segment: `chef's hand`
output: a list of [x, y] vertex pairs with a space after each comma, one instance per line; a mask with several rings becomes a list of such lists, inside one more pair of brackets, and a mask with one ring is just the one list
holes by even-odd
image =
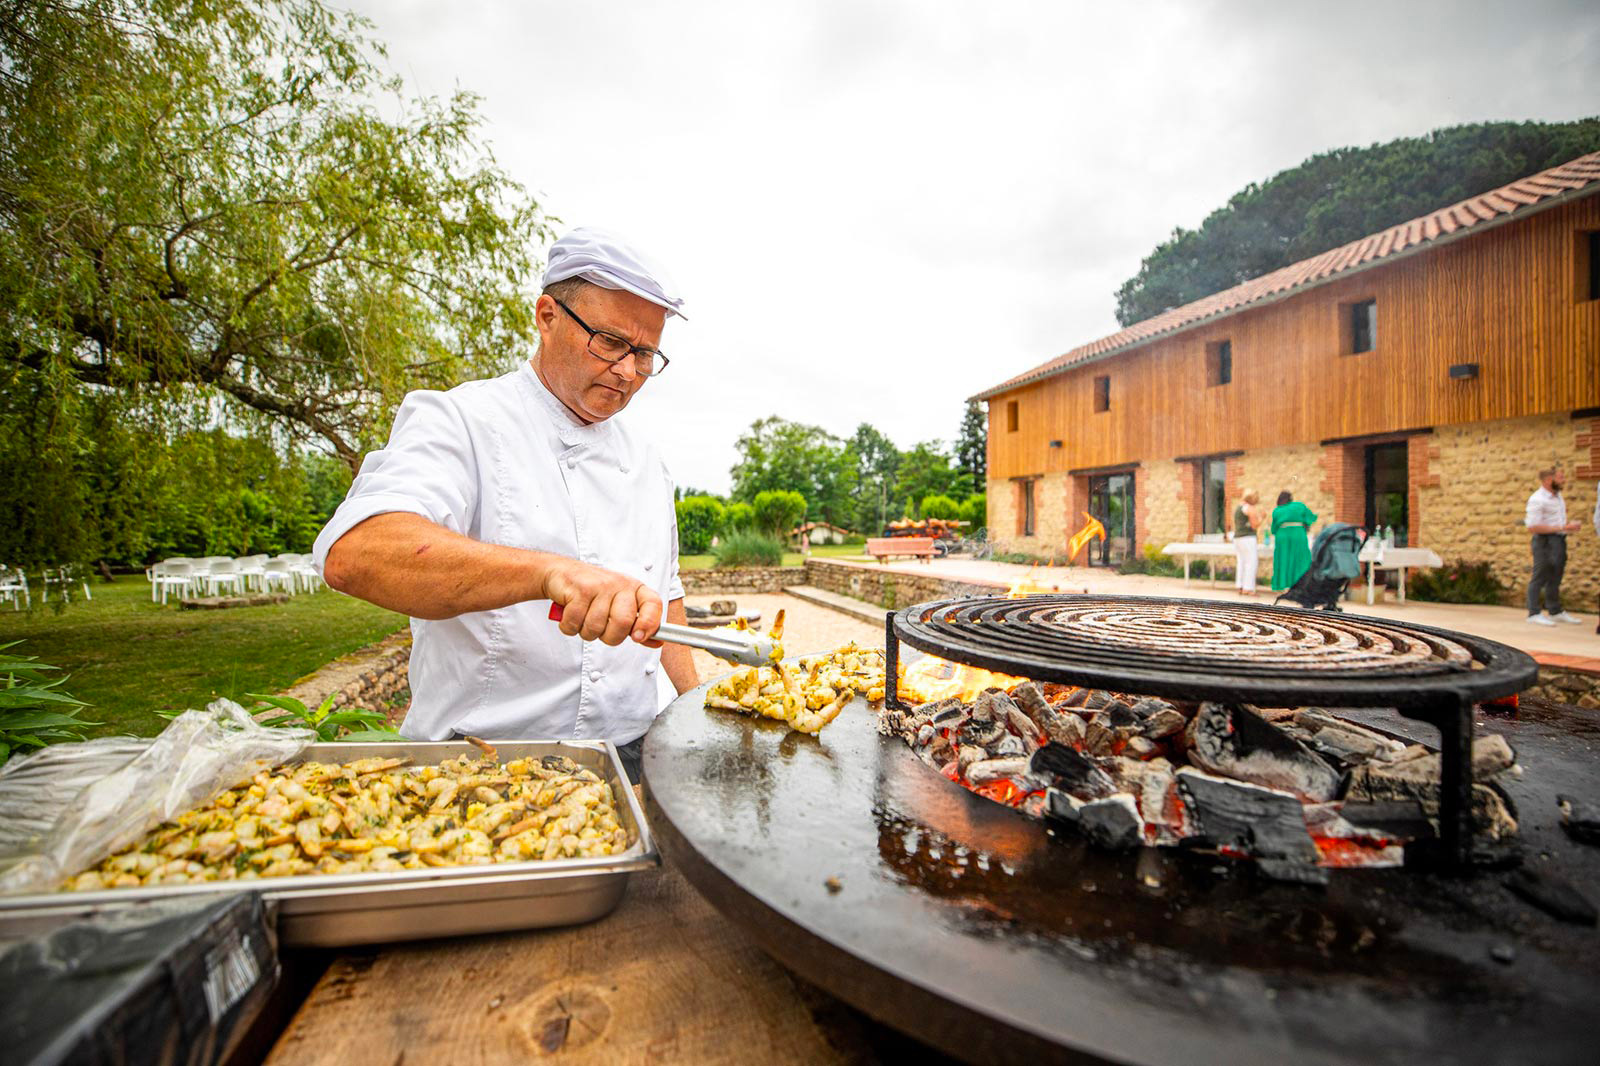
[[548, 570], [543, 584], [546, 597], [563, 608], [559, 628], [565, 634], [616, 646], [630, 638], [648, 647], [661, 647], [661, 642], [650, 639], [659, 627], [664, 617], [664, 605], [659, 595], [650, 587], [627, 575], [566, 558]]

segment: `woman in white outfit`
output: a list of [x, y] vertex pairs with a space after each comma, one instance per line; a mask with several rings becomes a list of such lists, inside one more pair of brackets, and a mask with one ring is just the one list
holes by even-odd
[[1234, 532], [1233, 539], [1237, 560], [1235, 575], [1237, 589], [1243, 596], [1256, 596], [1258, 565], [1258, 531], [1263, 523], [1263, 516], [1258, 505], [1259, 496], [1254, 489], [1246, 489], [1233, 516]]

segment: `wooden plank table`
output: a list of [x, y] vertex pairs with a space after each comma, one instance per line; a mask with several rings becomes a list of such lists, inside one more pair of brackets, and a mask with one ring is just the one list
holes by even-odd
[[824, 993], [797, 980], [737, 932], [671, 868], [635, 875], [619, 908], [605, 919], [583, 926], [354, 950], [338, 955], [286, 1028], [266, 1059], [269, 1066], [523, 1063], [538, 1057], [574, 1064], [669, 1062], [718, 1063], [869, 1063], [895, 1061], [905, 1052], [936, 1062], [944, 1057], [874, 1025]]

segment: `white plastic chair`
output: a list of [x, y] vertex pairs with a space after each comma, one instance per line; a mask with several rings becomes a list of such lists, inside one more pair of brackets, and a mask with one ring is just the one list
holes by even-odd
[[237, 571], [243, 586], [247, 590], [254, 589], [259, 591], [263, 589], [262, 577], [263, 573], [263, 565], [269, 557], [264, 554], [258, 554], [237, 559]]
[[236, 561], [230, 558], [210, 559], [205, 578], [205, 584], [208, 595], [215, 596], [223, 586], [230, 588], [236, 595], [240, 589], [241, 581]]
[[313, 566], [309, 555], [302, 553], [284, 553], [278, 557], [289, 562], [297, 582], [305, 591], [315, 593], [323, 584], [321, 577]]
[[152, 576], [155, 587], [159, 589], [159, 603], [166, 605], [169, 592], [176, 590], [180, 597], [194, 590], [197, 579], [194, 564], [188, 561], [170, 561], [158, 565], [154, 570], [160, 570]]
[[281, 558], [267, 560], [262, 564], [261, 587], [262, 592], [271, 592], [275, 586], [283, 588], [292, 597], [296, 592], [296, 578], [290, 562]]
[[20, 570], [0, 567], [0, 597], [12, 603], [14, 610], [19, 610], [24, 606], [31, 609], [31, 600], [26, 575]]

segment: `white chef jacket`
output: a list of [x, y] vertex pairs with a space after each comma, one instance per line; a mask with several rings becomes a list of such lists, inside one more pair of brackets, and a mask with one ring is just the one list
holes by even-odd
[[[412, 391], [401, 404], [386, 447], [368, 454], [350, 490], [314, 544], [314, 563], [320, 573], [332, 545], [356, 524], [379, 513], [408, 511], [479, 541], [560, 554], [633, 576], [669, 601], [682, 597], [672, 481], [655, 447], [635, 437], [615, 417], [587, 426], [571, 415], [526, 362], [512, 373], [443, 391]], [[443, 740], [460, 733], [489, 738], [600, 738], [623, 744], [644, 734], [657, 712], [660, 653], [629, 640], [617, 647], [564, 635], [548, 617], [549, 601], [537, 601], [435, 621], [412, 618], [413, 647], [409, 667], [413, 701], [400, 731], [413, 740]]]
[[1525, 517], [1525, 526], [1532, 527], [1536, 525], [1545, 526], [1564, 527], [1567, 523], [1567, 512], [1564, 498], [1541, 485], [1530, 497], [1527, 503]]

